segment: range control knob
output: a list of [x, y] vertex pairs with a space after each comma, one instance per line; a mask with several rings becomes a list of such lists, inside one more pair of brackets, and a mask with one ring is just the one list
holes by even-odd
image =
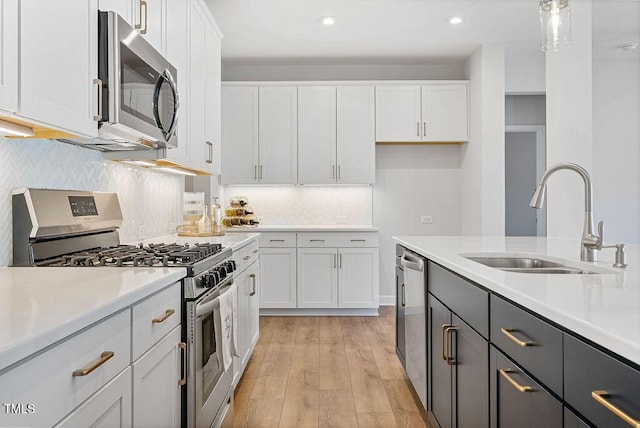
[[233, 261], [228, 261], [224, 263], [227, 273], [231, 273], [235, 271], [235, 262]]
[[220, 277], [220, 279], [222, 279], [226, 278], [227, 274], [227, 270], [225, 266], [224, 267], [223, 265], [216, 268], [215, 271], [219, 273]]
[[202, 279], [202, 283], [205, 288], [212, 288], [216, 286], [220, 281], [219, 273], [215, 272], [210, 272], [206, 274], [205, 274]]

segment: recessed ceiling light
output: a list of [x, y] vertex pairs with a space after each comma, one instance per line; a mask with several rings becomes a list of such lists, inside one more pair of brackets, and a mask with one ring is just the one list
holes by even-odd
[[630, 43], [632, 44], [628, 44], [621, 46], [621, 49], [624, 51], [633, 51], [637, 49], [638, 47], [638, 43]]
[[462, 18], [457, 16], [453, 16], [453, 17], [448, 18], [449, 23], [455, 25], [459, 24], [462, 22]]
[[326, 26], [330, 26], [334, 25], [336, 21], [335, 17], [331, 16], [325, 16], [321, 18], [321, 20], [322, 24]]

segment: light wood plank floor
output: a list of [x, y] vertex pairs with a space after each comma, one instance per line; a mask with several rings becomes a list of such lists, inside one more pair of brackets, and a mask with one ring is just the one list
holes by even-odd
[[235, 427], [254, 427], [428, 427], [425, 414], [420, 411], [420, 403], [412, 390], [395, 352], [395, 313], [393, 307], [381, 307], [379, 317], [260, 317], [260, 339], [235, 394]]

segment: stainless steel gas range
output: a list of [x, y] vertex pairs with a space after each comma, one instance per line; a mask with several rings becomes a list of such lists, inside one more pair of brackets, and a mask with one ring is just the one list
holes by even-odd
[[233, 273], [237, 266], [231, 258], [231, 249], [223, 248], [220, 244], [204, 243], [191, 244], [155, 243], [132, 245], [120, 245], [118, 230], [122, 222], [122, 214], [116, 193], [39, 189], [17, 189], [12, 194], [13, 232], [13, 266], [128, 267], [185, 267], [188, 275], [182, 280], [183, 298], [182, 337], [187, 346], [184, 351], [185, 365], [183, 396], [183, 427], [218, 427], [233, 424], [233, 365], [225, 370], [220, 357], [223, 345], [220, 336], [219, 297], [234, 290]]

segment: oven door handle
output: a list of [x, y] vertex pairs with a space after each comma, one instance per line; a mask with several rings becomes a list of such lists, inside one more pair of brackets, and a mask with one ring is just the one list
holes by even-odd
[[230, 291], [231, 287], [230, 287], [233, 283], [232, 281], [224, 291], [220, 293], [217, 297], [209, 301], [199, 304], [197, 304], [195, 309], [196, 311], [196, 318], [198, 318], [214, 310], [214, 309], [218, 309], [220, 305], [219, 300], [220, 296]]

